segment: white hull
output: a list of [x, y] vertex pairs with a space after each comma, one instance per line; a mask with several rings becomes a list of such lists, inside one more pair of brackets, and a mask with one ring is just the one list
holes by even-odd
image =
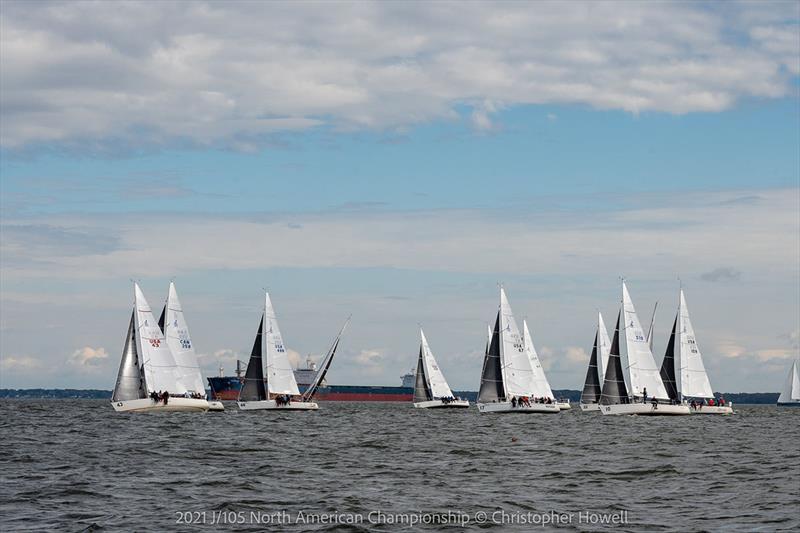
[[239, 401], [237, 402], [239, 409], [244, 411], [255, 410], [318, 410], [318, 404], [314, 402], [310, 402], [292, 401], [291, 403], [278, 406], [275, 400], [265, 400], [263, 401], [251, 401], [245, 402]]
[[599, 411], [600, 411], [600, 405], [595, 403], [593, 404], [588, 404], [580, 403], [580, 408], [582, 412]]
[[465, 400], [456, 400], [446, 403], [441, 400], [430, 400], [432, 401], [416, 402], [413, 404], [414, 408], [469, 408], [469, 401]]
[[734, 413], [733, 409], [731, 404], [724, 406], [713, 406], [703, 405], [702, 407], [693, 409], [692, 410], [690, 406], [691, 414], [696, 415], [729, 415]]
[[170, 397], [166, 405], [162, 402], [156, 402], [149, 398], [124, 401], [111, 402], [116, 412], [155, 412], [159, 411], [166, 412], [204, 412], [209, 410], [209, 403], [204, 399], [198, 399], [178, 397]]
[[686, 405], [680, 405], [660, 404], [655, 407], [650, 403], [628, 403], [630, 404], [606, 405], [601, 405], [600, 412], [604, 415], [629, 415], [652, 416], [673, 416], [690, 415], [690, 408]]
[[209, 411], [224, 411], [225, 409], [223, 403], [220, 401], [208, 401], [209, 407]]
[[560, 412], [559, 407], [555, 404], [545, 404], [533, 403], [529, 406], [518, 406], [514, 407], [510, 402], [498, 402], [496, 403], [477, 403], [479, 412], [484, 413], [540, 413], [555, 414]]
[[569, 410], [572, 408], [571, 404], [568, 399], [567, 401], [556, 401], [556, 404], [560, 410]]

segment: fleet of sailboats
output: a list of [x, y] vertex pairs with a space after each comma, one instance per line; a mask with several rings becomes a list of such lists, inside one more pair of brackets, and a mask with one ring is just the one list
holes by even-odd
[[[621, 306], [611, 340], [602, 316], [598, 311], [595, 337], [580, 399], [581, 411], [598, 411], [604, 415], [646, 415], [733, 414], [733, 406], [716, 400], [695, 335], [683, 288], [679, 292], [678, 307], [662, 364], [657, 368], [653, 355], [654, 326], [657, 302], [647, 333], [643, 329], [624, 279]], [[171, 281], [166, 303], [157, 322], [138, 284], [134, 282], [134, 303], [111, 403], [116, 412], [223, 410], [221, 402], [208, 402], [197, 356], [175, 285]], [[556, 400], [538, 355], [526, 320], [518, 327], [505, 290], [501, 286], [499, 306], [493, 327], [488, 327], [477, 405], [480, 413], [557, 413], [570, 407], [569, 403]], [[299, 389], [280, 331], [269, 293], [265, 293], [264, 306], [237, 404], [241, 410], [317, 410], [319, 406], [313, 400], [328, 371], [350, 318], [346, 320], [321, 362], [319, 369], [305, 390]], [[465, 408], [470, 402], [454, 396], [435, 358], [421, 327], [420, 342], [413, 399], [414, 408]], [[794, 360], [777, 405], [800, 405], [800, 360]]]
[[420, 344], [418, 362], [416, 371], [413, 404], [415, 408], [469, 408], [469, 402], [454, 396], [432, 353], [422, 328], [420, 328]]

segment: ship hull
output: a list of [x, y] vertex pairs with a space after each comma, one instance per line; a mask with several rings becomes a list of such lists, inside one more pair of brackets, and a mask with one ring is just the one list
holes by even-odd
[[[334, 385], [330, 386], [320, 387], [314, 397], [315, 401], [341, 401], [364, 402], [411, 402], [413, 398], [413, 387], [375, 386]], [[210, 387], [212, 400], [233, 401], [238, 400], [242, 382], [237, 377], [209, 377], [208, 382]], [[301, 393], [305, 391], [305, 386], [301, 385], [300, 389]]]

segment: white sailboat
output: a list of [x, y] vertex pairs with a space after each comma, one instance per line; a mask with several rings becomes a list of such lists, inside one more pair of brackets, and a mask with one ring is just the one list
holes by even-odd
[[534, 372], [521, 335], [503, 288], [500, 288], [500, 305], [489, 345], [485, 355], [478, 399], [479, 412], [486, 413], [558, 413], [561, 409], [554, 403], [536, 403], [535, 398]]
[[414, 408], [469, 408], [469, 402], [460, 398], [455, 398], [435, 359], [422, 329], [420, 327], [420, 347], [415, 379], [415, 386], [413, 404]]
[[782, 390], [777, 402], [777, 406], [791, 407], [800, 407], [800, 359], [795, 359], [793, 362]]
[[580, 401], [580, 407], [582, 411], [600, 411], [600, 406], [599, 402], [602, 392], [603, 381], [608, 363], [609, 352], [611, 344], [604, 321], [600, 312], [598, 312], [598, 322], [595, 338], [583, 389]]
[[[208, 411], [209, 405], [205, 398], [186, 398], [188, 391], [181, 377], [175, 359], [157, 322], [139, 286], [134, 283], [134, 305], [116, 383], [112, 396], [112, 405], [117, 412], [178, 411]], [[168, 398], [155, 397], [163, 393], [168, 393]]]
[[[689, 407], [685, 405], [675, 405], [670, 398], [662, 381], [647, 340], [640, 323], [625, 283], [622, 281], [622, 308], [618, 319], [609, 359], [609, 367], [606, 372], [601, 398], [601, 413], [605, 415], [624, 415], [628, 414], [647, 415], [690, 415]], [[609, 393], [606, 393], [606, 383], [610, 378]]]
[[[167, 344], [175, 359], [178, 376], [188, 391], [190, 395], [206, 398], [205, 389], [195, 350], [184, 314], [181, 303], [178, 297], [174, 282], [170, 282], [167, 300], [159, 320], [159, 326], [165, 336]], [[210, 411], [223, 411], [224, 407], [221, 401], [208, 401]]]
[[533, 384], [534, 388], [533, 392], [534, 398], [545, 398], [556, 404], [560, 410], [568, 410], [572, 408], [568, 400], [560, 400], [556, 399], [545, 373], [532, 339], [526, 320], [523, 320], [523, 341], [526, 353], [530, 361], [533, 374]]
[[693, 402], [692, 414], [732, 414], [733, 410], [731, 402], [726, 405], [707, 405], [706, 402], [715, 398], [702, 358], [688, 310], [683, 290], [681, 287], [678, 308], [670, 337], [662, 364], [660, 374], [670, 398], [673, 402], [686, 404], [690, 398]]
[[306, 401], [301, 397], [294, 375], [293, 369], [289, 361], [269, 294], [265, 292], [265, 304], [262, 318], [245, 375], [245, 382], [240, 392], [238, 403], [239, 408], [243, 410], [318, 410], [318, 403]]

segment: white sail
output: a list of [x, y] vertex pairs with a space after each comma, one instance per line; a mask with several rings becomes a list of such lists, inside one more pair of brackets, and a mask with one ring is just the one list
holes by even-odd
[[676, 352], [676, 358], [675, 362], [676, 370], [677, 389], [683, 397], [698, 398], [713, 398], [714, 395], [702, 359], [688, 311], [683, 291], [681, 288], [678, 315], [677, 333], [679, 337], [679, 348]]
[[265, 331], [263, 337], [265, 345], [265, 357], [266, 377], [269, 394], [281, 394], [300, 395], [294, 375], [293, 369], [289, 361], [279, 328], [274, 310], [268, 293], [265, 293]]
[[599, 378], [599, 382], [602, 388], [603, 381], [608, 363], [611, 345], [611, 342], [601, 313], [598, 311], [598, 350], [597, 365]]
[[533, 376], [532, 382], [533, 390], [533, 396], [539, 398], [541, 397], [555, 399], [552, 391], [534, 346], [528, 327], [526, 320], [523, 320], [523, 343], [532, 368]]
[[182, 395], [188, 392], [179, 377], [174, 357], [138, 284], [134, 284], [135, 290], [135, 296], [136, 340], [138, 353], [143, 363], [148, 392], [168, 391], [172, 395]]
[[420, 327], [421, 344], [423, 355], [423, 362], [425, 366], [425, 375], [428, 381], [429, 386], [434, 399], [454, 397], [452, 392], [437, 363], [431, 351], [424, 333]]
[[499, 291], [501, 296], [500, 311], [500, 353], [505, 387], [506, 397], [523, 396], [533, 396], [533, 371], [517, 324], [503, 288]]
[[170, 283], [164, 321], [164, 334], [166, 338], [167, 344], [172, 352], [176, 362], [179, 377], [186, 389], [204, 395], [205, 389], [197, 358], [174, 283]]
[[668, 394], [660, 376], [660, 372], [655, 362], [646, 337], [641, 325], [624, 281], [623, 280], [624, 337], [621, 341], [621, 352], [628, 395], [641, 397], [646, 389], [648, 397], [669, 400]]
[[781, 393], [778, 399], [778, 403], [789, 403], [800, 402], [800, 360], [793, 361], [793, 362]]

